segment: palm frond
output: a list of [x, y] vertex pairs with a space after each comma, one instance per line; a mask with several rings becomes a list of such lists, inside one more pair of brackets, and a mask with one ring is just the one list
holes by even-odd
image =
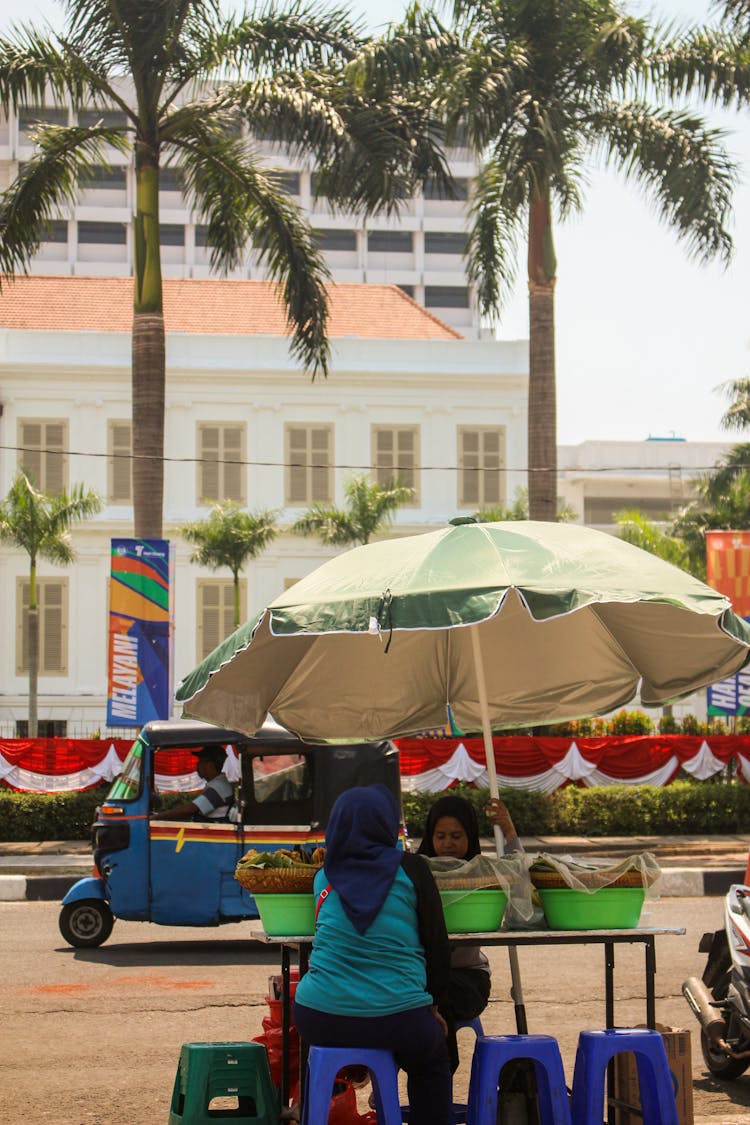
[[750, 45], [747, 34], [739, 37], [723, 29], [695, 29], [676, 39], [657, 43], [650, 54], [648, 65], [650, 76], [657, 88], [666, 91], [671, 97], [697, 95], [718, 105], [744, 107], [750, 102]]
[[253, 8], [226, 22], [204, 41], [204, 58], [207, 66], [212, 58], [217, 66], [224, 65], [235, 75], [251, 73], [255, 77], [272, 76], [280, 71], [319, 71], [352, 56], [365, 38], [361, 21], [353, 21], [347, 9], [295, 3], [284, 6], [271, 2]]
[[515, 175], [509, 176], [506, 168], [494, 161], [482, 168], [474, 184], [470, 210], [472, 221], [468, 250], [467, 274], [471, 283], [476, 286], [480, 311], [490, 318], [496, 317], [513, 287], [517, 265], [517, 246], [524, 213], [522, 207], [524, 202], [528, 203], [528, 186], [522, 169], [517, 169]]
[[42, 230], [68, 205], [73, 206], [78, 196], [80, 179], [91, 175], [94, 166], [108, 164], [107, 149], [113, 147], [125, 153], [130, 145], [126, 129], [114, 127], [98, 126], [91, 128], [41, 125], [33, 136], [39, 148], [32, 158], [24, 165], [15, 181], [0, 197], [0, 276], [26, 271], [31, 259], [38, 249]]
[[740, 378], [735, 380], [725, 381], [718, 389], [730, 400], [730, 404], [720, 421], [721, 428], [731, 431], [741, 431], [750, 427], [750, 378]]
[[292, 352], [315, 373], [327, 373], [330, 351], [326, 336], [328, 300], [325, 284], [330, 275], [302, 212], [236, 137], [228, 137], [214, 120], [197, 112], [192, 116], [184, 114], [169, 128], [169, 145], [175, 150], [184, 173], [186, 189], [193, 197], [201, 219], [207, 223], [212, 267], [227, 270], [238, 263], [241, 251], [250, 237], [255, 236], [256, 247], [272, 279], [279, 283], [292, 330]]
[[737, 171], [723, 144], [723, 131], [707, 128], [701, 118], [680, 111], [656, 110], [639, 101], [627, 104], [610, 104], [592, 114], [589, 123], [593, 136], [599, 138], [608, 158], [630, 179], [639, 183], [654, 200], [660, 216], [672, 226], [686, 243], [690, 253], [702, 261], [718, 255], [726, 260], [731, 256], [732, 242], [726, 226], [731, 213], [732, 193], [737, 181]]
[[84, 87], [84, 81], [79, 69], [66, 52], [58, 39], [47, 37], [32, 26], [17, 28], [13, 36], [0, 37], [0, 104], [7, 115], [9, 108], [31, 103], [44, 105], [51, 91], [54, 100], [64, 102], [68, 94], [75, 103], [79, 101]]

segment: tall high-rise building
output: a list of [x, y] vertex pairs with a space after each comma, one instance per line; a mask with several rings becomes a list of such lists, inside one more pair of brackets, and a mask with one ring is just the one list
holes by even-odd
[[[292, 155], [285, 144], [247, 136], [268, 167], [277, 169], [284, 188], [309, 218], [335, 282], [395, 283], [422, 305], [471, 340], [482, 336], [474, 293], [467, 279], [464, 256], [467, 241], [469, 185], [476, 167], [468, 148], [452, 148], [448, 154], [457, 197], [448, 200], [434, 185], [404, 201], [397, 215], [368, 217], [333, 210], [325, 196], [316, 196], [316, 169], [306, 158]], [[52, 221], [30, 269], [38, 274], [128, 276], [133, 268], [132, 214], [134, 210], [135, 182], [132, 158], [112, 149], [107, 165], [96, 168], [90, 181], [82, 185], [76, 203]], [[179, 169], [167, 166], [161, 170], [160, 217], [164, 277], [205, 279], [211, 275], [206, 227], [183, 194]], [[115, 123], [124, 119], [119, 110], [84, 109], [76, 116], [66, 106], [50, 105], [23, 108], [0, 117], [0, 187], [7, 187], [34, 152], [33, 133], [39, 122], [70, 124]], [[257, 248], [249, 245], [242, 264], [230, 276], [235, 279], [267, 279]]]

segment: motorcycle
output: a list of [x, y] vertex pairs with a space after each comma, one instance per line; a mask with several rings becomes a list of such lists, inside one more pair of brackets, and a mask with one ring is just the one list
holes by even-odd
[[709, 955], [701, 979], [690, 977], [682, 984], [682, 992], [701, 1027], [701, 1049], [708, 1070], [719, 1079], [735, 1080], [750, 1067], [750, 886], [733, 884], [724, 899], [724, 929], [704, 934], [699, 944], [699, 951]]

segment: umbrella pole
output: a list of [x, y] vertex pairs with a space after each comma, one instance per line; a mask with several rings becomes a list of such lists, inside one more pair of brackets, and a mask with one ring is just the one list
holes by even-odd
[[[498, 799], [499, 793], [486, 686], [478, 626], [473, 624], [469, 629], [471, 637], [481, 721], [490, 795], [494, 799]], [[514, 1005], [517, 1030], [520, 1035], [528, 1032], [517, 947], [508, 945], [508, 951], [511, 975], [511, 993]], [[493, 825], [493, 830], [497, 855], [501, 857], [504, 853], [504, 840], [499, 825]]]

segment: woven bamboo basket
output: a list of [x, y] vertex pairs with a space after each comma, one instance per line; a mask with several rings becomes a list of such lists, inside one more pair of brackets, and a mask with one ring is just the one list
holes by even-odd
[[468, 876], [434, 873], [437, 886], [439, 890], [461, 890], [500, 889], [501, 885], [496, 877], [491, 876]]
[[290, 893], [288, 894], [312, 893], [315, 874], [320, 870], [319, 866], [275, 868], [264, 868], [238, 865], [235, 871], [235, 878], [244, 888], [252, 893], [268, 894]]
[[[600, 889], [633, 888], [648, 886], [655, 881], [655, 876], [634, 869], [623, 872], [613, 881], [604, 883]], [[571, 889], [570, 884], [556, 871], [538, 871], [531, 868], [530, 873], [531, 881], [536, 888], [545, 889]], [[600, 877], [604, 872], [583, 872], [575, 872], [575, 878], [585, 887], [600, 887], [599, 881]]]

